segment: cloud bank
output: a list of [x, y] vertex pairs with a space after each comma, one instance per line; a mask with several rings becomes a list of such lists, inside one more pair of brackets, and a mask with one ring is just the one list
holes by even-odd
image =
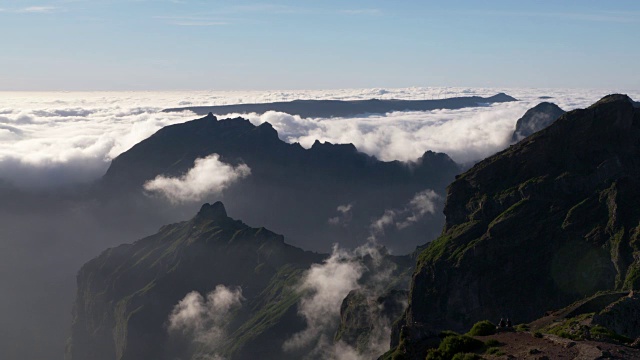
[[195, 160], [194, 165], [187, 173], [180, 177], [167, 177], [160, 175], [144, 184], [144, 189], [149, 192], [153, 193], [157, 193], [165, 197], [173, 203], [178, 203], [192, 201], [198, 201], [202, 199], [207, 195], [221, 192], [230, 185], [236, 181], [250, 175], [251, 171], [247, 165], [243, 164], [234, 167], [219, 160], [219, 154], [212, 154], [204, 158], [199, 158]]
[[518, 119], [528, 109], [543, 101], [539, 96], [551, 96], [550, 100], [566, 110], [588, 106], [606, 94], [614, 92], [625, 92], [635, 99], [640, 99], [640, 93], [618, 90], [448, 88], [419, 88], [385, 89], [368, 89], [307, 90], [291, 91], [217, 91], [151, 92], [0, 92], [0, 178], [25, 187], [47, 187], [91, 181], [103, 175], [112, 159], [163, 127], [197, 118], [192, 112], [162, 113], [161, 109], [170, 107], [246, 103], [258, 103], [304, 99], [360, 100], [373, 98], [386, 99], [435, 99], [456, 96], [489, 96], [503, 91], [522, 101], [470, 109], [417, 112], [401, 112], [353, 118], [302, 119], [294, 115], [278, 113], [268, 113], [260, 116], [253, 114], [246, 115], [255, 125], [269, 120], [279, 132], [281, 139], [308, 147], [317, 139], [337, 143], [354, 143], [359, 150], [386, 160], [410, 160], [422, 155], [427, 150], [447, 152], [457, 162], [477, 161], [501, 149], [506, 145]]

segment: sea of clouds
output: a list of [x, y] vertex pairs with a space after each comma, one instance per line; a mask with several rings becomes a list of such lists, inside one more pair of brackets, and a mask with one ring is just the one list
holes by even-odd
[[[470, 163], [481, 159], [507, 146], [516, 121], [528, 109], [543, 101], [551, 101], [566, 110], [586, 107], [609, 93], [622, 92], [640, 100], [640, 91], [565, 89], [541, 89], [433, 88], [418, 87], [397, 89], [362, 89], [271, 91], [196, 91], [138, 92], [0, 92], [0, 178], [25, 187], [46, 187], [93, 181], [103, 175], [112, 159], [166, 125], [184, 122], [199, 117], [190, 111], [167, 113], [160, 112], [165, 108], [188, 106], [258, 103], [299, 99], [438, 99], [456, 96], [490, 96], [503, 91], [521, 101], [473, 108], [419, 112], [393, 112], [385, 114], [344, 118], [301, 118], [293, 114], [270, 112], [263, 114], [220, 114], [219, 118], [242, 115], [256, 125], [267, 121], [271, 123], [285, 142], [300, 142], [303, 147], [310, 147], [315, 140], [354, 144], [359, 150], [384, 160], [413, 160], [428, 150], [448, 153], [458, 163]], [[541, 96], [552, 97], [543, 100]]]

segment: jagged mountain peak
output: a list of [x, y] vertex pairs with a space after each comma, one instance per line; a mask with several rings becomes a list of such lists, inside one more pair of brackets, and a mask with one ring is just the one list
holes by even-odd
[[566, 112], [555, 104], [550, 102], [542, 102], [530, 109], [517, 121], [515, 130], [512, 136], [512, 142], [517, 142], [547, 127]]
[[212, 204], [207, 203], [203, 204], [196, 216], [196, 218], [203, 219], [213, 220], [215, 221], [220, 220], [224, 220], [228, 219], [228, 216], [225, 207], [223, 203], [219, 201]]

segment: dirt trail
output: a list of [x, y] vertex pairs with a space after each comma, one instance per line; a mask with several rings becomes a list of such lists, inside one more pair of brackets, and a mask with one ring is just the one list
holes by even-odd
[[499, 333], [494, 335], [477, 337], [476, 338], [485, 342], [490, 339], [494, 339], [503, 344], [498, 347], [502, 354], [498, 355], [493, 355], [481, 354], [484, 359], [508, 359], [541, 360], [566, 359], [579, 360], [614, 359], [640, 359], [640, 349], [636, 349], [621, 345], [612, 344], [592, 341], [574, 341], [553, 335], [543, 335], [543, 337], [534, 337], [531, 333], [521, 332], [509, 332], [505, 333]]

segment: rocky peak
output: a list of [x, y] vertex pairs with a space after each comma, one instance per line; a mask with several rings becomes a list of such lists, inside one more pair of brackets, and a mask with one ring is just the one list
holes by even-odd
[[333, 151], [340, 152], [344, 151], [346, 153], [355, 153], [359, 151], [356, 148], [352, 143], [342, 144], [334, 144], [327, 141], [323, 143], [316, 139], [311, 148], [312, 150], [325, 151]]
[[516, 142], [521, 140], [530, 135], [547, 127], [566, 112], [555, 104], [548, 102], [543, 102], [528, 110], [517, 122], [515, 131], [512, 136], [512, 142]]
[[218, 201], [212, 204], [207, 203], [203, 204], [196, 216], [196, 219], [203, 219], [217, 221], [229, 219], [225, 208], [222, 202]]
[[264, 122], [255, 128], [255, 132], [259, 134], [265, 139], [274, 140], [279, 141], [278, 133], [276, 129], [268, 122]]
[[633, 104], [634, 104], [634, 102], [628, 95], [624, 94], [611, 94], [604, 97], [594, 104], [589, 107], [592, 108], [603, 104], [610, 103], [623, 102], [627, 102]]

